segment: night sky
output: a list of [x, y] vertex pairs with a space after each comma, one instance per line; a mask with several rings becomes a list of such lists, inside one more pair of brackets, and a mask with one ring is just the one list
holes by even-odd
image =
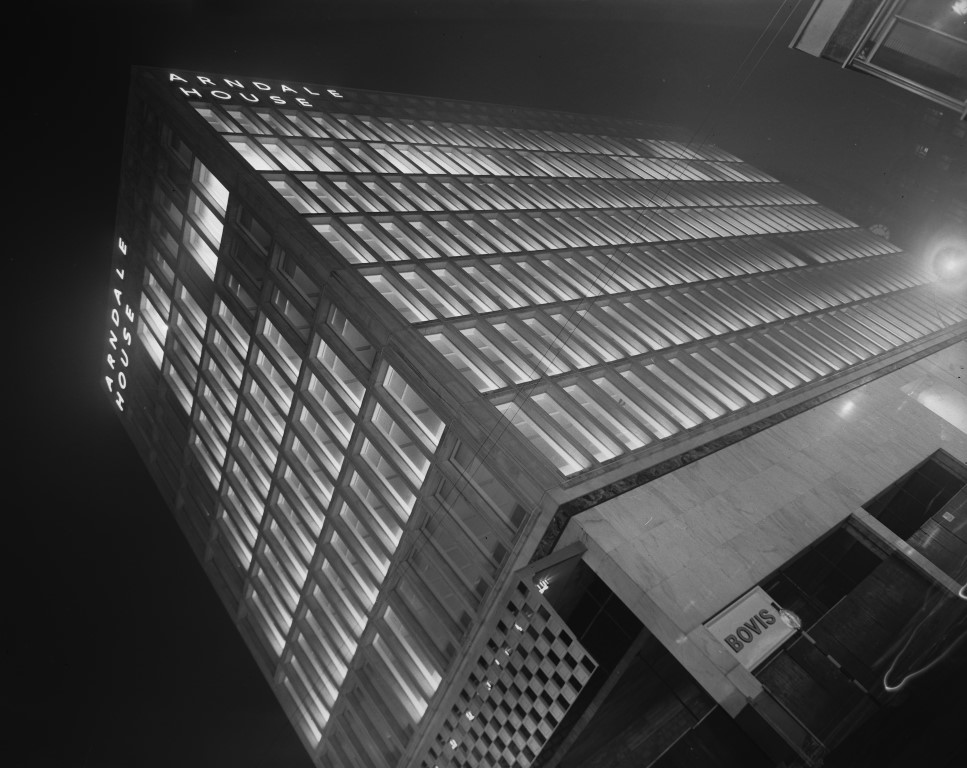
[[13, 301], [7, 328], [15, 350], [6, 369], [14, 433], [8, 444], [8, 528], [7, 657], [15, 685], [5, 687], [6, 718], [27, 748], [15, 750], [17, 766], [309, 768], [310, 761], [157, 493], [99, 385], [126, 95], [132, 63], [238, 75], [627, 116], [682, 125], [698, 139], [713, 142], [818, 199], [846, 183], [859, 190], [882, 182], [924, 102], [902, 91], [787, 48], [810, 2], [794, 0], [621, 0], [536, 2], [263, 2], [93, 2], [40, 4], [24, 19], [7, 18], [9, 34], [30, 48], [5, 70], [8, 157], [15, 164], [7, 229], [17, 233], [7, 256], [6, 288]]

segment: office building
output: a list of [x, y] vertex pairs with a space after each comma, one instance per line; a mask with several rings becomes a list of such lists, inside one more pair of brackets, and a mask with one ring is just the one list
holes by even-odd
[[[846, 581], [821, 568], [782, 569], [813, 559], [861, 564], [883, 581], [929, 586], [956, 603], [962, 512], [928, 510], [900, 547], [886, 532], [899, 486], [863, 516], [861, 507], [914, 468], [955, 504], [967, 451], [963, 378], [967, 301], [953, 286], [964, 274], [953, 244], [932, 264], [916, 259], [718, 148], [693, 145], [669, 129], [640, 122], [248, 78], [137, 68], [130, 95], [104, 365], [104, 389], [312, 757], [320, 767], [618, 765], [622, 744], [658, 765], [677, 749], [718, 749], [746, 760], [816, 759], [840, 737], [810, 721], [818, 699], [796, 693], [790, 649], [806, 642], [795, 627], [829, 622], [826, 602], [799, 603], [795, 586], [812, 575], [824, 580], [823, 601], [865, 589], [857, 564]], [[760, 618], [723, 633], [734, 601]], [[847, 700], [858, 723], [876, 692]], [[903, 624], [911, 604], [876, 603]], [[797, 672], [802, 680], [832, 673], [812, 667]], [[846, 660], [870, 661], [868, 647]]]
[[961, 0], [816, 0], [789, 47], [832, 61], [843, 67], [879, 78], [955, 111], [963, 121], [967, 115], [967, 4]]

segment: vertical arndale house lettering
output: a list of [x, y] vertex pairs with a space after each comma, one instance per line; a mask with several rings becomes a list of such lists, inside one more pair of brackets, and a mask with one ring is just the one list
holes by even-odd
[[[123, 283], [126, 271], [123, 267], [116, 267], [112, 276], [118, 281], [112, 289], [113, 300], [110, 315], [108, 342], [109, 349], [105, 360], [109, 372], [104, 377], [107, 390], [113, 396], [115, 405], [119, 411], [124, 411], [125, 395], [128, 385], [128, 371], [130, 363], [130, 352], [133, 339], [134, 311], [124, 298]], [[123, 238], [118, 237], [117, 247], [120, 253], [126, 256], [128, 248]]]

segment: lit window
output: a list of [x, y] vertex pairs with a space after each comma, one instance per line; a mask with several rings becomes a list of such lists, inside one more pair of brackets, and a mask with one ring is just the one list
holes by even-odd
[[592, 378], [592, 383], [596, 385], [610, 403], [609, 410], [624, 420], [630, 420], [631, 425], [637, 423], [643, 426], [650, 434], [654, 435], [660, 440], [679, 430], [672, 424], [670, 428], [655, 420], [651, 415], [651, 410], [647, 403], [632, 389], [624, 382], [613, 381], [606, 373]]
[[286, 200], [298, 213], [303, 214], [322, 213], [323, 209], [320, 205], [299, 189], [288, 178], [281, 178], [279, 179], [270, 179], [269, 182], [273, 188], [281, 194]]
[[403, 222], [399, 220], [393, 221], [381, 221], [377, 222], [382, 229], [395, 243], [404, 247], [410, 257], [421, 258], [438, 258], [439, 254], [424, 240], [417, 235]]
[[189, 388], [177, 370], [169, 363], [164, 375], [169, 379], [171, 389], [180, 405], [182, 406], [186, 413], [190, 414], [192, 408], [193, 398], [192, 388]]
[[272, 432], [272, 441], [277, 444], [281, 441], [284, 428], [284, 419], [275, 402], [267, 394], [257, 379], [251, 378], [249, 385], [249, 391], [253, 404], [257, 409], [263, 421]]
[[344, 521], [348, 537], [354, 542], [354, 546], [361, 552], [369, 567], [377, 576], [380, 582], [388, 570], [390, 560], [386, 552], [386, 547], [382, 539], [375, 535], [356, 515], [350, 506], [341, 502], [335, 513]]
[[215, 313], [224, 323], [228, 331], [229, 336], [237, 351], [243, 355], [247, 352], [249, 341], [249, 335], [242, 324], [227, 307], [224, 302], [216, 298], [215, 303]]
[[652, 440], [644, 430], [636, 429], [634, 424], [625, 419], [620, 419], [618, 414], [613, 413], [602, 404], [596, 401], [582, 384], [564, 385], [563, 389], [592, 417], [605, 427], [610, 435], [623, 443], [627, 449], [634, 450], [643, 446]]
[[325, 342], [319, 339], [316, 357], [326, 372], [338, 386], [339, 393], [346, 398], [347, 405], [352, 408], [354, 413], [358, 413], [361, 406], [365, 388], [352, 371]]
[[277, 134], [284, 136], [293, 136], [298, 134], [278, 113], [267, 109], [257, 109], [253, 112]]
[[695, 426], [702, 421], [694, 410], [683, 401], [679, 394], [652, 376], [647, 375], [643, 369], [622, 371], [620, 375], [628, 381], [638, 393], [642, 395], [649, 404], [655, 420], [663, 424], [668, 433], [679, 431], [679, 427], [675, 423], [687, 429]]
[[383, 490], [385, 499], [397, 510], [402, 521], [407, 520], [415, 502], [416, 498], [413, 488], [394, 462], [390, 461], [376, 445], [368, 439], [364, 439], [361, 444], [359, 455], [363, 462], [371, 469], [379, 487]]
[[185, 229], [185, 243], [188, 251], [210, 280], [214, 278], [218, 260], [216, 253], [193, 225], [188, 224]]
[[400, 271], [400, 275], [417, 293], [421, 298], [441, 316], [446, 317], [451, 317], [468, 314], [467, 308], [429, 281], [422, 273], [415, 271]]
[[377, 351], [368, 340], [348, 319], [337, 307], [333, 306], [327, 322], [353, 352], [362, 364], [368, 368], [372, 366]]
[[196, 434], [191, 441], [191, 447], [193, 452], [199, 461], [206, 477], [210, 482], [214, 488], [218, 488], [220, 481], [220, 468], [204, 443], [203, 443]]
[[220, 245], [223, 228], [222, 220], [196, 193], [192, 192], [189, 197], [189, 214], [194, 222], [198, 224], [216, 248]]
[[598, 462], [602, 462], [613, 458], [622, 452], [620, 448], [602, 432], [597, 433], [588, 427], [581, 419], [577, 418], [548, 393], [535, 394], [531, 399], [577, 444], [584, 446]]
[[224, 108], [227, 113], [233, 119], [249, 133], [256, 134], [268, 134], [270, 132], [264, 124], [248, 110], [244, 108], [235, 106], [228, 106]]
[[221, 111], [207, 105], [193, 104], [196, 111], [213, 127], [221, 133], [240, 133], [240, 128], [229, 120]]
[[229, 144], [257, 171], [274, 171], [279, 169], [269, 157], [253, 140], [246, 136], [230, 136], [226, 138]]
[[482, 263], [478, 266], [463, 266], [462, 273], [464, 275], [502, 302], [504, 307], [517, 308], [524, 307], [528, 303], [514, 290]]
[[316, 230], [325, 237], [328, 243], [345, 258], [352, 263], [363, 263], [376, 261], [375, 257], [353, 237], [341, 227], [334, 224], [325, 224], [321, 223], [313, 225]]
[[445, 266], [440, 266], [431, 270], [436, 277], [454, 293], [477, 312], [487, 312], [499, 310], [498, 305], [478, 287], [472, 292], [459, 276], [459, 272], [455, 273]]
[[566, 475], [572, 475], [590, 466], [590, 461], [572, 446], [567, 445], [553, 436], [548, 430], [537, 423], [516, 403], [512, 402], [497, 406], [498, 410], [519, 430], [521, 434], [561, 472]]
[[406, 260], [410, 257], [406, 252], [399, 248], [395, 241], [383, 237], [382, 232], [374, 227], [368, 222], [351, 222], [348, 227], [363, 243], [383, 261], [395, 261]]
[[[310, 482], [315, 494], [326, 506], [330, 503], [334, 491], [332, 465], [331, 461], [320, 461], [315, 454], [306, 447], [298, 437], [292, 437], [291, 450], [299, 470], [298, 475], [304, 474]], [[291, 485], [297, 486], [299, 482], [293, 478], [293, 467], [287, 467], [284, 473], [285, 481]], [[338, 473], [338, 463], [336, 467]]]
[[140, 315], [143, 322], [151, 332], [159, 345], [163, 347], [167, 336], [168, 326], [162, 314], [155, 306], [153, 301], [147, 292], [142, 294], [140, 311]]
[[[281, 139], [271, 138], [265, 138], [257, 140], [286, 170], [293, 171], [309, 171], [313, 169], [303, 160], [287, 145]], [[264, 168], [257, 168], [257, 170], [268, 170]]]
[[276, 326], [266, 316], [263, 320], [262, 334], [277, 358], [281, 361], [283, 368], [290, 381], [294, 382], [297, 380], [303, 357], [294, 349]]
[[429, 460], [418, 443], [413, 440], [410, 436], [381, 405], [377, 405], [371, 418], [371, 422], [383, 436], [395, 454], [396, 461], [407, 473], [414, 484], [418, 486], [424, 480], [429, 467]]
[[196, 186], [200, 189], [215, 206], [219, 213], [223, 216], [227, 208], [229, 193], [227, 188], [197, 159], [194, 168], [194, 178]]
[[[322, 410], [326, 427], [331, 430], [335, 438], [344, 449], [347, 445], [354, 427], [354, 422], [351, 416], [346, 412], [339, 399], [332, 394], [328, 387], [324, 386], [316, 376], [310, 375], [308, 379], [308, 387], [306, 391]], [[322, 429], [308, 410], [303, 410], [300, 418], [304, 426], [313, 433]]]
[[137, 331], [139, 337], [142, 341], [149, 356], [156, 366], [160, 369], [163, 357], [163, 350], [155, 336], [153, 331], [148, 330], [148, 321], [145, 316], [145, 310], [142, 306], [142, 314], [139, 320]]
[[271, 358], [262, 350], [258, 349], [255, 355], [254, 364], [263, 374], [283, 411], [287, 411], [291, 401], [293, 390], [289, 381], [274, 365]]
[[493, 325], [494, 330], [510, 343], [528, 365], [528, 378], [533, 378], [535, 374], [539, 376], [560, 374], [568, 370], [568, 366], [559, 360], [558, 349], [560, 345], [557, 339], [548, 340], [547, 345], [536, 346], [523, 336], [521, 332], [509, 322], [500, 322]]
[[367, 519], [374, 521], [379, 527], [388, 540], [394, 550], [399, 543], [402, 532], [402, 528], [398, 521], [397, 516], [385, 505], [381, 499], [358, 473], [353, 471], [349, 473], [349, 486], [362, 504], [369, 513]]
[[[397, 685], [388, 687], [396, 694], [399, 700], [405, 710], [414, 722], [418, 722], [422, 717], [427, 707], [427, 699], [418, 692], [410, 681], [410, 677], [401, 673], [399, 665], [391, 655], [383, 638], [377, 633], [373, 640], [373, 646], [391, 674], [392, 679]], [[398, 695], [402, 694], [401, 700]]]
[[487, 366], [483, 365], [480, 360], [473, 360], [463, 351], [455, 346], [453, 342], [441, 333], [434, 333], [427, 335], [427, 339], [448, 361], [457, 371], [461, 373], [474, 388], [481, 392], [486, 392], [504, 386], [503, 380]]
[[411, 294], [406, 294], [387, 276], [380, 274], [366, 274], [366, 278], [399, 313], [409, 322], [416, 323], [429, 320], [435, 317], [430, 310], [426, 307]]

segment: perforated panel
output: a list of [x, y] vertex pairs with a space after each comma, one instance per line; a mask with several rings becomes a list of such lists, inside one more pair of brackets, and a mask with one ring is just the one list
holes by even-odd
[[528, 766], [533, 762], [597, 668], [597, 663], [535, 589], [521, 579], [510, 594], [495, 633], [478, 659], [434, 744], [422, 763], [423, 768], [505, 768]]

